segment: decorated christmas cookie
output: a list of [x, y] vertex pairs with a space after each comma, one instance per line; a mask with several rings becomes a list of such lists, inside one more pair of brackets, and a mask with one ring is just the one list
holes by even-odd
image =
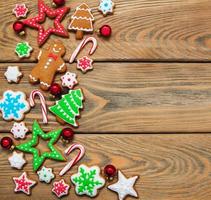
[[62, 178], [60, 181], [56, 182], [53, 183], [53, 187], [52, 192], [59, 198], [63, 196], [64, 196], [68, 195], [70, 186], [67, 184], [65, 182]]
[[113, 184], [108, 186], [108, 190], [109, 189], [117, 193], [119, 198], [119, 200], [124, 200], [127, 196], [138, 197], [138, 195], [136, 191], [134, 189], [134, 185], [136, 181], [138, 178], [138, 176], [130, 177], [132, 178], [127, 178], [123, 175], [121, 171], [118, 171], [118, 182], [117, 182]]
[[23, 74], [21, 73], [18, 66], [8, 66], [7, 70], [4, 74], [6, 78], [9, 83], [18, 83]]
[[30, 57], [30, 54], [33, 50], [34, 49], [30, 46], [28, 42], [20, 42], [22, 43], [18, 43], [16, 46], [16, 47], [15, 51], [19, 58], [23, 58], [26, 57], [26, 58]]
[[30, 189], [36, 184], [36, 182], [31, 180], [27, 178], [27, 175], [25, 171], [20, 177], [14, 177], [13, 180], [15, 184], [15, 186], [16, 186], [14, 191], [17, 192], [22, 192], [28, 195], [32, 194], [31, 193]]
[[17, 91], [19, 92], [14, 92], [10, 90], [8, 90], [4, 92], [3, 97], [0, 101], [0, 111], [2, 112], [2, 116], [4, 120], [12, 120], [21, 121], [24, 117], [24, 113], [28, 112], [30, 109], [29, 103], [26, 100], [26, 96], [23, 92]]
[[51, 181], [55, 176], [52, 171], [52, 168], [47, 168], [43, 166], [40, 171], [37, 172], [37, 173], [39, 177], [39, 179], [41, 182], [50, 183]]
[[15, 138], [19, 139], [18, 138], [22, 139], [25, 138], [27, 131], [28, 133], [28, 128], [26, 127], [24, 122], [16, 123], [16, 121], [13, 125], [12, 129], [11, 130], [12, 135], [13, 133], [14, 138]]
[[[55, 9], [50, 8], [42, 1], [44, 0], [38, 0], [38, 6], [39, 12], [38, 16], [28, 19], [24, 20], [23, 23], [28, 26], [32, 28], [38, 29], [38, 42], [39, 46], [43, 45], [50, 35], [53, 34], [64, 37], [68, 37], [68, 33], [61, 23], [61, 22], [65, 15], [69, 12], [70, 8], [66, 7], [59, 8]], [[43, 24], [44, 20], [45, 22], [46, 17], [49, 17], [50, 19], [54, 19], [54, 26], [49, 28], [45, 30]]]
[[[32, 128], [32, 139], [25, 143], [16, 146], [16, 150], [17, 149], [21, 151], [33, 154], [33, 167], [34, 171], [37, 171], [41, 165], [42, 165], [46, 158], [60, 161], [64, 161], [65, 160], [63, 156], [57, 151], [53, 145], [58, 139], [60, 135], [61, 131], [61, 129], [54, 131], [52, 131], [48, 133], [44, 133], [37, 122], [35, 121]], [[36, 147], [38, 143], [39, 139], [40, 138], [42, 138], [44, 140], [48, 140], [48, 144], [47, 145], [49, 149], [49, 151], [40, 153], [38, 149]]]
[[78, 84], [77, 77], [78, 76], [74, 73], [68, 72], [66, 72], [66, 74], [61, 77], [62, 85], [62, 86], [67, 87], [70, 89], [73, 89], [74, 86]]
[[81, 195], [86, 195], [90, 197], [95, 197], [97, 194], [99, 189], [103, 187], [105, 183], [105, 181], [100, 175], [100, 168], [97, 166], [88, 167], [84, 165], [80, 165], [78, 169], [78, 173], [71, 176], [71, 180], [75, 186], [75, 188], [76, 194]]
[[115, 6], [114, 2], [111, 1], [113, 0], [101, 0], [100, 3], [99, 8], [98, 6], [99, 11], [101, 11], [105, 17], [107, 14], [112, 14], [113, 12], [114, 6]]
[[81, 89], [76, 89], [78, 90], [71, 90], [70, 89], [69, 94], [64, 95], [61, 97], [63, 98], [58, 101], [57, 101], [55, 105], [50, 107], [49, 110], [53, 113], [58, 117], [67, 123], [68, 123], [73, 126], [77, 127], [78, 125], [76, 122], [76, 117], [80, 115], [80, 114], [79, 110], [83, 108], [83, 101], [84, 99], [83, 94]]
[[54, 79], [54, 77], [57, 72], [62, 73], [66, 71], [67, 67], [64, 60], [61, 58], [64, 56], [65, 52], [65, 47], [61, 41], [54, 41], [49, 47], [47, 50], [41, 50], [38, 57], [38, 62], [34, 68], [29, 76], [29, 82], [32, 83], [36, 83], [40, 82], [40, 86], [42, 90], [48, 90], [52, 83]]
[[87, 4], [84, 3], [77, 7], [75, 12], [71, 18], [71, 22], [68, 28], [71, 30], [75, 30], [76, 32], [76, 39], [82, 39], [83, 37], [83, 32], [93, 32], [93, 24], [94, 18], [91, 12], [91, 10]]
[[93, 69], [93, 64], [92, 66], [93, 60], [89, 58], [86, 56], [83, 57], [77, 60], [77, 69], [80, 69], [83, 73], [87, 73], [86, 72]]
[[18, 153], [15, 151], [14, 151], [11, 157], [8, 158], [9, 162], [11, 166], [12, 167], [18, 169], [22, 169], [23, 166], [26, 162], [24, 158], [22, 157], [24, 156], [23, 153]]
[[15, 8], [13, 10], [13, 15], [14, 13], [17, 19], [22, 18], [26, 18], [28, 11], [28, 9], [24, 3], [20, 3], [22, 4], [16, 4]]

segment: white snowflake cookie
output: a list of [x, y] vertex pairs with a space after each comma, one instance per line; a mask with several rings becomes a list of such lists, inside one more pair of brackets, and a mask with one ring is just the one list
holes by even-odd
[[118, 180], [117, 182], [113, 184], [108, 186], [108, 190], [109, 189], [117, 193], [119, 198], [119, 200], [124, 200], [127, 196], [138, 197], [138, 195], [134, 188], [134, 185], [136, 181], [138, 178], [138, 176], [130, 177], [132, 178], [127, 178], [123, 175], [121, 171], [118, 171]]
[[14, 138], [19, 139], [24, 139], [26, 135], [27, 131], [28, 133], [28, 128], [26, 127], [24, 122], [20, 122], [20, 123], [15, 122], [13, 125], [12, 129], [11, 130], [12, 135], [13, 133]]
[[78, 195], [86, 195], [90, 197], [95, 197], [98, 193], [98, 189], [102, 188], [105, 184], [105, 180], [100, 176], [100, 168], [97, 166], [88, 167], [82, 164], [83, 165], [80, 165], [78, 169], [78, 173], [71, 176], [71, 180], [74, 185], [75, 183], [75, 190]]
[[78, 84], [77, 77], [78, 76], [74, 73], [68, 72], [66, 72], [66, 74], [61, 77], [62, 85], [62, 86], [67, 87], [70, 89], [73, 89], [74, 86]]
[[52, 168], [47, 168], [43, 166], [40, 171], [37, 172], [37, 173], [39, 177], [39, 179], [41, 182], [50, 183], [52, 179], [54, 179], [55, 176], [52, 171]]
[[12, 167], [18, 169], [22, 169], [23, 167], [26, 162], [26, 159], [25, 161], [23, 153], [18, 153], [15, 151], [14, 151], [11, 157], [8, 158], [9, 162], [11, 166]]
[[28, 9], [24, 3], [20, 3], [22, 4], [16, 4], [15, 8], [13, 9], [13, 13], [16, 17], [17, 19], [22, 18], [26, 18], [28, 11]]
[[18, 83], [23, 74], [21, 73], [18, 66], [8, 66], [7, 70], [4, 74], [9, 84], [10, 83]]

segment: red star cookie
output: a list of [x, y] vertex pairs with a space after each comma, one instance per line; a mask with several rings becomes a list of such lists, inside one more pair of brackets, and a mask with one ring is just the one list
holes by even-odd
[[13, 180], [16, 186], [15, 190], [13, 191], [18, 192], [22, 192], [28, 195], [30, 195], [30, 188], [36, 184], [36, 182], [31, 180], [27, 178], [26, 172], [25, 172], [19, 177], [13, 177]]
[[[53, 34], [64, 37], [68, 37], [68, 33], [61, 23], [62, 20], [64, 16], [68, 13], [70, 9], [69, 7], [64, 7], [55, 9], [49, 8], [47, 5], [46, 6], [42, 0], [38, 0], [38, 5], [39, 13], [36, 17], [24, 20], [23, 23], [28, 26], [32, 28], [38, 29], [38, 42], [39, 46], [43, 45], [50, 35], [51, 34]], [[54, 19], [54, 27], [51, 27], [46, 30], [44, 28], [42, 23], [45, 21], [46, 17], [48, 17], [52, 19]]]
[[70, 185], [69, 187], [69, 185], [65, 183], [63, 179], [59, 180], [61, 181], [55, 182], [53, 183], [53, 187], [52, 192], [55, 193], [56, 196], [60, 198], [61, 197], [67, 195], [68, 195]]

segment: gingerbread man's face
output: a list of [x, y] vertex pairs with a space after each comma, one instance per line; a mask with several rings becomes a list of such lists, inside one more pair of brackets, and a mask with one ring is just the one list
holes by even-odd
[[63, 44], [60, 42], [58, 41], [56, 42], [50, 46], [50, 52], [51, 52], [59, 56], [63, 56], [65, 52], [65, 48]]

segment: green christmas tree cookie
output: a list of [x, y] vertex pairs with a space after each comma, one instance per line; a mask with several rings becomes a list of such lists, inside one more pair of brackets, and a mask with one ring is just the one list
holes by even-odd
[[[55, 149], [53, 145], [58, 139], [60, 135], [61, 131], [61, 129], [49, 132], [50, 133], [44, 133], [37, 122], [35, 121], [34, 121], [32, 129], [33, 129], [32, 135], [32, 139], [29, 141], [20, 145], [16, 146], [16, 149], [20, 150], [20, 151], [29, 153], [33, 154], [33, 170], [36, 171], [38, 170], [41, 165], [42, 165], [46, 158], [61, 161], [65, 161], [65, 158]], [[49, 140], [47, 145], [49, 149], [49, 151], [47, 152], [40, 153], [38, 149], [36, 147], [38, 143], [39, 139], [39, 137], [40, 137], [45, 140]]]
[[95, 197], [97, 195], [98, 189], [102, 188], [105, 184], [105, 180], [100, 176], [100, 168], [97, 166], [88, 167], [82, 164], [83, 165], [80, 165], [78, 169], [78, 173], [71, 176], [71, 180], [76, 187], [75, 188], [76, 193], [79, 195], [86, 195], [91, 197]]
[[66, 122], [76, 127], [78, 126], [78, 125], [76, 121], [76, 117], [80, 115], [80, 114], [79, 110], [83, 108], [83, 101], [84, 99], [83, 94], [81, 89], [76, 89], [78, 90], [70, 90], [68, 94], [62, 96], [62, 99], [58, 100], [55, 105], [50, 107], [49, 110], [57, 116]]

